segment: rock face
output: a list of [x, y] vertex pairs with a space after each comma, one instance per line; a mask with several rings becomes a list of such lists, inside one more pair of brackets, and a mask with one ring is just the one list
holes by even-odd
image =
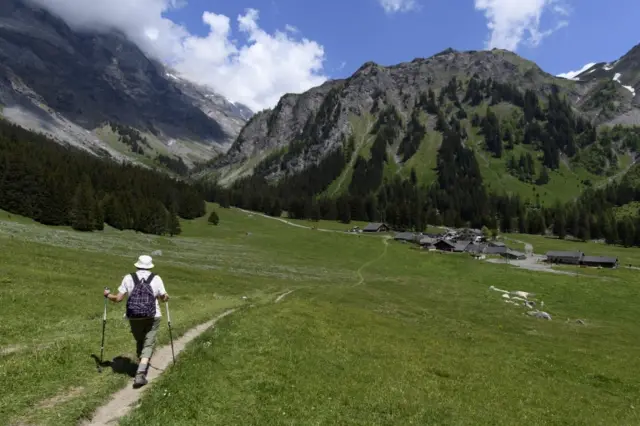
[[[543, 99], [557, 86], [577, 110], [599, 123], [616, 124], [633, 124], [638, 113], [638, 97], [633, 98], [631, 88], [622, 85], [640, 88], [639, 46], [612, 65], [613, 69], [594, 72], [589, 79], [574, 81], [553, 76], [543, 71], [535, 64], [511, 52], [502, 50], [460, 52], [448, 49], [427, 59], [419, 58], [409, 62], [387, 67], [368, 61], [348, 79], [330, 81], [299, 95], [285, 94], [274, 109], [261, 112], [253, 117], [241, 131], [239, 136], [226, 154], [216, 159], [211, 166], [223, 184], [250, 173], [253, 166], [269, 153], [279, 149], [287, 149], [294, 141], [305, 145], [296, 155], [288, 155], [286, 163], [269, 174], [271, 178], [278, 178], [284, 169], [293, 174], [325, 156], [353, 133], [353, 117], [363, 119], [372, 126], [376, 113], [392, 105], [407, 123], [420, 95], [431, 89], [437, 93], [455, 77], [462, 83], [468, 82], [472, 77], [515, 85], [521, 92], [530, 89]], [[618, 71], [621, 84], [615, 82]], [[608, 99], [601, 99], [606, 90]], [[603, 102], [610, 105], [602, 107]]]
[[48, 131], [69, 143], [104, 148], [90, 131], [110, 121], [153, 134], [162, 140], [188, 140], [201, 143], [212, 153], [226, 151], [251, 113], [246, 107], [234, 105], [211, 91], [171, 76], [164, 66], [148, 58], [136, 45], [117, 33], [90, 33], [73, 31], [59, 18], [22, 0], [3, 0], [0, 5], [0, 99], [5, 117], [37, 130]]
[[[622, 57], [611, 63], [597, 63], [574, 78], [580, 84], [595, 87], [591, 96], [598, 96], [608, 95], [608, 99], [612, 104], [604, 114], [597, 114], [596, 118], [611, 124], [640, 125], [640, 43]], [[614, 91], [616, 95], [611, 95]]]

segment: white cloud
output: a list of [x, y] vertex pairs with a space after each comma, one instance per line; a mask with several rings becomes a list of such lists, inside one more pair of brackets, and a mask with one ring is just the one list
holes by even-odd
[[235, 22], [238, 32], [245, 36], [247, 43], [238, 43], [233, 36], [232, 20], [226, 16], [206, 11], [202, 15], [202, 20], [209, 28], [209, 33], [202, 37], [190, 33], [188, 29], [162, 16], [170, 9], [185, 6], [184, 0], [116, 0], [89, 2], [85, 0], [33, 0], [60, 16], [73, 28], [102, 30], [115, 29], [122, 31], [144, 51], [170, 65], [185, 78], [206, 85], [235, 102], [244, 103], [255, 111], [274, 106], [284, 93], [299, 93], [323, 83], [327, 78], [323, 73], [324, 49], [317, 42], [295, 36], [299, 30], [288, 24], [284, 31], [266, 32], [258, 24], [259, 12], [254, 9], [247, 9], [244, 14], [237, 16]]
[[415, 0], [377, 0], [383, 8], [386, 13], [389, 14], [401, 12], [407, 12], [416, 9], [417, 5]]
[[570, 71], [565, 73], [558, 74], [557, 77], [562, 77], [568, 79], [573, 79], [578, 75], [586, 71], [595, 65], [595, 63], [588, 63], [579, 70], [574, 71]]
[[[566, 18], [570, 12], [569, 7], [561, 0], [474, 0], [475, 9], [484, 12], [490, 32], [490, 36], [486, 44], [486, 49], [499, 48], [515, 51], [523, 41], [534, 48], [546, 37], [569, 24]], [[540, 30], [542, 13], [548, 12], [555, 17], [562, 16], [566, 19], [559, 20], [550, 29]]]

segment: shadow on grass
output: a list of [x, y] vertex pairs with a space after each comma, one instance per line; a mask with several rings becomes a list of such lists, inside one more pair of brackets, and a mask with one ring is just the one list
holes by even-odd
[[138, 364], [128, 357], [118, 356], [109, 361], [109, 360], [104, 361], [100, 362], [99, 356], [91, 353], [91, 357], [95, 360], [98, 371], [102, 371], [102, 368], [106, 367], [110, 367], [114, 373], [119, 374], [127, 375], [134, 378], [138, 367]]

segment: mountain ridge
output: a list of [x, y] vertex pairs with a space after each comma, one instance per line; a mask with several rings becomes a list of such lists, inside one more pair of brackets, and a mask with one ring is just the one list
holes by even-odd
[[171, 78], [172, 70], [149, 56], [117, 30], [98, 32], [72, 30], [62, 19], [24, 0], [8, 0], [0, 6], [0, 100], [5, 118], [30, 129], [46, 133], [63, 143], [71, 143], [96, 154], [134, 161], [139, 160], [120, 146], [106, 141], [95, 131], [109, 122], [115, 122], [146, 133], [154, 141], [153, 152], [180, 157], [191, 165], [207, 160], [226, 151], [247, 119], [253, 113], [245, 106], [232, 103], [213, 91], [180, 78]]
[[[587, 117], [598, 125], [640, 124], [639, 101], [624, 85], [613, 80], [608, 82], [603, 78], [579, 81], [560, 78], [546, 72], [533, 62], [525, 59], [512, 52], [500, 49], [460, 51], [449, 48], [427, 58], [419, 58], [389, 66], [383, 66], [371, 61], [366, 62], [348, 78], [328, 81], [301, 94], [285, 94], [275, 107], [261, 112], [248, 121], [228, 151], [210, 163], [213, 175], [225, 186], [242, 177], [250, 175], [255, 167], [269, 156], [280, 150], [289, 152], [292, 145], [297, 143], [304, 146], [300, 155], [288, 156], [287, 164], [282, 165], [281, 170], [270, 174], [269, 179], [276, 180], [287, 174], [300, 172], [310, 165], [315, 164], [353, 134], [353, 119], [364, 119], [374, 104], [380, 103], [379, 109], [393, 104], [404, 121], [408, 122], [418, 97], [429, 89], [441, 92], [453, 76], [458, 77], [458, 82], [466, 84], [474, 76], [504, 84], [512, 84], [524, 92], [529, 88], [544, 98], [557, 87], [579, 115]], [[433, 131], [435, 119], [429, 119], [427, 125]], [[608, 98], [603, 101], [597, 97], [606, 91]], [[604, 108], [599, 102], [607, 103]]]

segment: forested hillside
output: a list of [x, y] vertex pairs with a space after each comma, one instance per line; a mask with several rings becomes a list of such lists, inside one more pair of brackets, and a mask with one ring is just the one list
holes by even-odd
[[[619, 126], [597, 129], [589, 120], [577, 114], [555, 85], [544, 101], [532, 89], [522, 92], [512, 85], [473, 78], [465, 86], [454, 78], [438, 95], [431, 89], [419, 97], [407, 126], [393, 105], [376, 112], [378, 117], [370, 132], [372, 141], [367, 154], [356, 158], [348, 180], [342, 180], [343, 191], [327, 191], [344, 172], [356, 149], [356, 137], [343, 138], [342, 143], [317, 163], [297, 173], [289, 173], [277, 180], [269, 179], [269, 170], [280, 168], [307, 147], [300, 143], [275, 152], [255, 167], [254, 175], [237, 180], [229, 189], [219, 188], [208, 196], [226, 205], [233, 205], [260, 211], [277, 216], [285, 209], [292, 218], [384, 221], [399, 229], [425, 230], [426, 224], [453, 226], [487, 227], [507, 232], [543, 234], [552, 230], [563, 237], [568, 234], [583, 239], [600, 239], [623, 242], [614, 231], [629, 223], [619, 224], [613, 213], [613, 207], [635, 200], [634, 184], [616, 184], [614, 174], [622, 170], [621, 158], [636, 154], [640, 140], [640, 128]], [[494, 160], [501, 160], [515, 179], [543, 189], [565, 162], [582, 166], [595, 178], [610, 178], [611, 186], [603, 179], [600, 191], [589, 190], [595, 183], [585, 179], [581, 184], [588, 190], [575, 202], [581, 191], [575, 191], [572, 197], [545, 203], [538, 197], [524, 197], [516, 191], [501, 191], [489, 187], [481, 166], [484, 155]], [[406, 162], [415, 156], [428, 131], [442, 133], [442, 140], [434, 154], [432, 181], [418, 179], [429, 165], [416, 162], [407, 175], [389, 172], [396, 159]], [[607, 202], [588, 209], [581, 208], [586, 203], [593, 207], [593, 197], [601, 197], [608, 193]], [[499, 115], [495, 112], [505, 105], [512, 107], [509, 114]], [[429, 120], [425, 116], [433, 117], [433, 130], [428, 130]], [[482, 143], [472, 137], [474, 132], [482, 136]]]
[[138, 166], [116, 163], [106, 159], [101, 159], [75, 148], [62, 146], [46, 138], [0, 119], [0, 208], [9, 212], [26, 216], [46, 225], [70, 226], [79, 231], [103, 230], [104, 223], [119, 230], [130, 229], [144, 233], [173, 235], [181, 233], [177, 216], [187, 219], [199, 217], [205, 214], [205, 204], [201, 191], [195, 187], [171, 178], [165, 174]]

